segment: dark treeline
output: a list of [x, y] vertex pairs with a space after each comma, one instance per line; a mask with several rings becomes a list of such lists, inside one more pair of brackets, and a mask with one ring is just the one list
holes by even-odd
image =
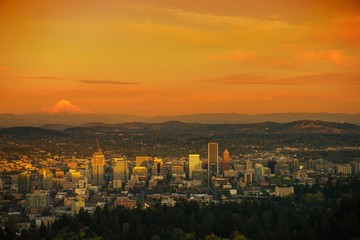
[[[55, 222], [51, 230], [47, 230], [43, 227], [36, 231], [24, 232], [20, 239], [152, 239], [246, 239], [360, 239], [360, 180], [355, 178], [349, 181], [330, 180], [323, 186], [316, 184], [311, 187], [306, 185], [296, 186], [294, 196], [285, 198], [270, 198], [263, 200], [245, 200], [241, 203], [226, 203], [206, 205], [200, 205], [195, 202], [180, 202], [174, 207], [163, 206], [159, 204], [147, 209], [135, 209], [131, 210], [120, 207], [110, 209], [109, 207], [99, 208], [91, 215], [82, 211], [75, 217], [64, 216]], [[11, 232], [11, 225], [1, 232], [2, 239], [14, 239], [16, 235]]]

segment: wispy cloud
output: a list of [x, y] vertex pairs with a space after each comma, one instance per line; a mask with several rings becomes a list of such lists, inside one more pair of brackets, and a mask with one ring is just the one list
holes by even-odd
[[38, 79], [53, 80], [73, 80], [68, 78], [56, 76], [19, 76], [19, 78], [34, 79]]
[[[87, 79], [83, 79], [69, 78], [58, 76], [41, 75], [37, 76], [13, 76], [9, 78], [16, 79], [29, 79], [36, 80], [34, 79], [43, 80], [52, 80], [67, 81], [71, 81], [78, 82], [86, 84], [94, 84], [113, 85], [133, 85], [140, 84], [137, 82], [126, 82], [122, 81], [106, 80]], [[1, 68], [0, 70], [1, 72]]]
[[289, 56], [286, 55], [282, 56], [277, 56], [274, 54], [270, 54], [262, 52], [256, 51], [252, 51], [234, 50], [233, 52], [222, 53], [211, 55], [204, 56], [208, 59], [216, 61], [240, 62], [245, 62], [251, 64], [255, 66], [259, 66], [260, 65], [264, 67], [278, 68], [287, 69], [299, 69], [302, 67], [294, 61], [289, 61]]
[[188, 11], [176, 8], [168, 7], [163, 7], [155, 5], [147, 4], [123, 4], [119, 6], [119, 10], [123, 12], [126, 11], [136, 15], [146, 16], [153, 21], [158, 21], [165, 22], [162, 20], [166, 19], [168, 24], [176, 24], [187, 25], [193, 27], [201, 27], [202, 30], [205, 27], [234, 27], [236, 28], [241, 27], [245, 27], [249, 26], [248, 23], [252, 23], [256, 25], [257, 28], [264, 30], [268, 30], [290, 28], [303, 28], [303, 26], [293, 25], [289, 24], [288, 22], [275, 19], [266, 20], [262, 20], [248, 17], [238, 16], [234, 16], [220, 15], [202, 12]]
[[243, 51], [237, 51], [235, 52], [223, 54], [213, 55], [208, 56], [209, 59], [218, 60], [238, 61], [240, 61], [252, 59], [257, 58], [257, 57], [256, 53]]
[[117, 81], [101, 80], [77, 80], [80, 82], [87, 84], [104, 84], [121, 85], [133, 85], [138, 84], [140, 83], [132, 82], [127, 82]]
[[327, 74], [322, 74], [306, 75], [291, 77], [283, 78], [283, 80], [291, 82], [301, 82], [305, 84], [321, 84], [325, 86], [327, 84], [350, 84], [359, 85], [360, 83], [360, 73], [331, 73]]
[[335, 63], [341, 65], [343, 65], [349, 62], [348, 58], [342, 50], [334, 49], [329, 49], [331, 50], [305, 51], [299, 51], [293, 54], [295, 59], [301, 62], [308, 62], [312, 63], [315, 61], [327, 61]]
[[271, 77], [259, 76], [255, 76], [248, 74], [236, 74], [238, 75], [233, 75], [217, 78], [202, 80], [201, 81], [201, 82], [205, 82], [219, 84], [228, 84], [247, 85], [304, 85], [304, 83], [298, 81], [294, 81], [290, 82], [285, 79]]
[[320, 37], [326, 40], [327, 41], [338, 42], [349, 45], [358, 46], [360, 45], [360, 33], [359, 29], [360, 23], [360, 15], [346, 15], [346, 16], [338, 18], [332, 20], [328, 31], [320, 31]]
[[247, 74], [243, 74], [233, 75], [217, 78], [202, 80], [199, 82], [204, 82], [218, 84], [225, 84], [248, 85], [298, 85], [323, 84], [360, 84], [360, 74], [356, 73], [336, 73], [332, 74], [322, 74], [306, 75], [287, 77], [275, 77], [259, 76], [255, 76]]

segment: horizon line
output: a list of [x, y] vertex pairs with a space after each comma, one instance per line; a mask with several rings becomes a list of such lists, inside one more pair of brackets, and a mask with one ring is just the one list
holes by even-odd
[[359, 115], [360, 113], [360, 112], [356, 113], [336, 112], [321, 112], [323, 111], [315, 112], [303, 112], [305, 111], [297, 112], [278, 112], [256, 113], [249, 113], [227, 112], [199, 112], [193, 113], [173, 114], [163, 115], [159, 114], [151, 115], [142, 115], [127, 113], [113, 113], [97, 112], [75, 113], [68, 112], [52, 113], [40, 112], [34, 111], [36, 112], [32, 112], [16, 113], [6, 112], [0, 113], [0, 115], [126, 115], [133, 116], [150, 118], [151, 117], [174, 117], [181, 116], [204, 115], [218, 115], [216, 114], [223, 115], [227, 114], [244, 115], [253, 116], [260, 115], [283, 114], [322, 114], [341, 115], [339, 114], [348, 115]]

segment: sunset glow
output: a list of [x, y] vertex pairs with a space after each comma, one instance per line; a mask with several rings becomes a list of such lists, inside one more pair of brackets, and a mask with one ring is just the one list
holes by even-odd
[[252, 114], [278, 112], [327, 112], [360, 113], [360, 4], [357, 0], [331, 1], [284, 0], [266, 1], [237, 0], [217, 1], [173, 1], [157, 0], [91, 1], [3, 0], [0, 4], [0, 87], [2, 91], [0, 99], [0, 113], [24, 113], [50, 107], [63, 98], [93, 112], [146, 115], [172, 115], [197, 113], [232, 112]]

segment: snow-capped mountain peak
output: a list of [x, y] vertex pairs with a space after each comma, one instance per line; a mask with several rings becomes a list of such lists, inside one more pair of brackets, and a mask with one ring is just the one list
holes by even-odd
[[86, 110], [79, 107], [71, 103], [70, 101], [66, 100], [61, 100], [53, 106], [49, 108], [46, 108], [42, 109], [42, 112], [50, 114], [59, 114], [63, 113], [72, 114], [80, 114], [91, 113], [91, 111]]

